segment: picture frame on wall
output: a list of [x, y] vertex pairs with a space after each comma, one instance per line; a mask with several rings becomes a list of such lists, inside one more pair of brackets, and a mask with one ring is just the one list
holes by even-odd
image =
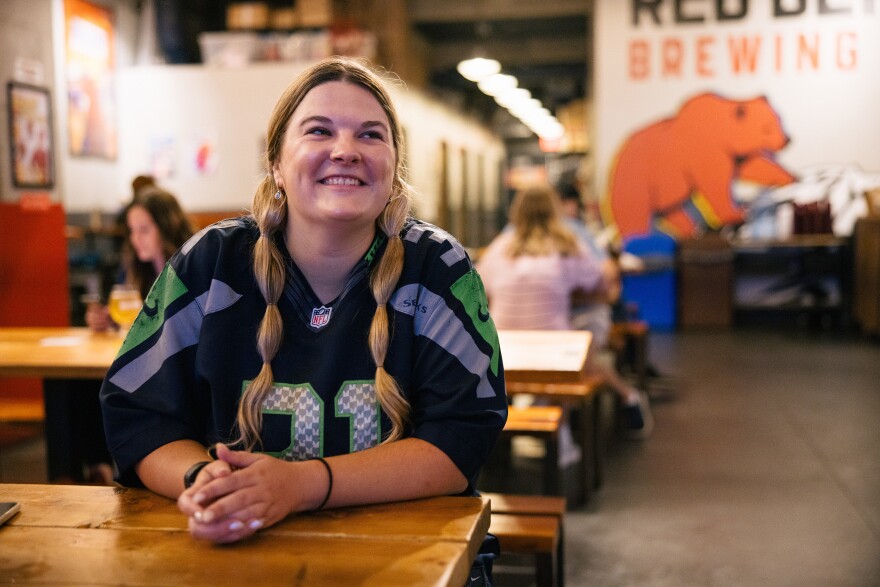
[[52, 117], [50, 93], [47, 88], [16, 82], [7, 82], [7, 96], [11, 163], [13, 186], [23, 188], [51, 188], [54, 183], [54, 144], [52, 130]]
[[115, 88], [115, 34], [113, 11], [105, 6], [85, 0], [64, 0], [67, 98], [67, 135], [70, 154], [76, 157], [90, 157], [115, 160], [117, 155], [117, 138]]

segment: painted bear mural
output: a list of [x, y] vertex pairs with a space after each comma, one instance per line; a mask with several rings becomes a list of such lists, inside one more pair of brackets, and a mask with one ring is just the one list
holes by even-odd
[[745, 211], [735, 202], [732, 192], [734, 180], [742, 179], [766, 186], [779, 186], [792, 183], [796, 178], [773, 159], [774, 154], [789, 142], [776, 112], [764, 96], [742, 101], [728, 99], [713, 93], [704, 93], [688, 99], [674, 117], [655, 122], [637, 131], [624, 142], [610, 170], [609, 185], [604, 208], [607, 223], [616, 225], [619, 237], [623, 240], [650, 232], [655, 221], [657, 228], [677, 238], [687, 238], [699, 231], [700, 226], [688, 212], [688, 208], [694, 207], [707, 225], [714, 228], [743, 223]]

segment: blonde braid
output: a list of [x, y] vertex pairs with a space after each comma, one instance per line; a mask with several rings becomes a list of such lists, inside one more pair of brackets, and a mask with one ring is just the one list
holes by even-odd
[[286, 198], [275, 199], [274, 195], [277, 189], [273, 178], [269, 174], [258, 187], [254, 200], [253, 212], [260, 234], [254, 248], [254, 275], [267, 306], [257, 334], [257, 348], [263, 360], [262, 370], [244, 391], [238, 409], [237, 421], [240, 435], [239, 440], [247, 450], [253, 449], [259, 442], [262, 419], [262, 406], [273, 385], [271, 362], [280, 349], [283, 336], [283, 322], [277, 304], [283, 290], [285, 279], [285, 270], [283, 257], [275, 243], [274, 234], [285, 225], [287, 215]]
[[376, 392], [379, 403], [391, 421], [392, 427], [384, 442], [395, 441], [403, 436], [409, 421], [410, 407], [396, 380], [385, 369], [384, 364], [391, 336], [391, 325], [388, 314], [387, 303], [400, 277], [403, 268], [404, 248], [399, 234], [407, 218], [409, 211], [409, 199], [405, 197], [392, 197], [377, 221], [378, 227], [389, 239], [386, 249], [370, 277], [370, 287], [377, 306], [369, 331], [369, 347], [376, 366]]

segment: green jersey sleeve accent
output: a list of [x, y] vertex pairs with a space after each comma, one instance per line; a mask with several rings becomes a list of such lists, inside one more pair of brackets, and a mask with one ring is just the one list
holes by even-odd
[[377, 252], [382, 243], [386, 240], [384, 234], [380, 233], [375, 236], [375, 237], [369, 249], [365, 255], [364, 260], [368, 265], [372, 265], [375, 258]]
[[476, 330], [491, 347], [492, 351], [490, 366], [494, 375], [498, 375], [500, 352], [500, 343], [495, 326], [488, 311], [488, 303], [482, 281], [476, 270], [472, 269], [454, 283], [451, 288], [452, 294], [462, 303]]
[[117, 356], [121, 356], [147, 339], [160, 329], [165, 319], [165, 312], [168, 306], [188, 291], [185, 285], [179, 278], [170, 264], [167, 264], [151, 288], [144, 303]]

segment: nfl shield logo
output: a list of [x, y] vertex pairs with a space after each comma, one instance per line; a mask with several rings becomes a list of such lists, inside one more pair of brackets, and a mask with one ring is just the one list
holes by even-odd
[[310, 324], [314, 328], [321, 328], [328, 323], [333, 309], [322, 306], [319, 308], [314, 308], [312, 312]]

